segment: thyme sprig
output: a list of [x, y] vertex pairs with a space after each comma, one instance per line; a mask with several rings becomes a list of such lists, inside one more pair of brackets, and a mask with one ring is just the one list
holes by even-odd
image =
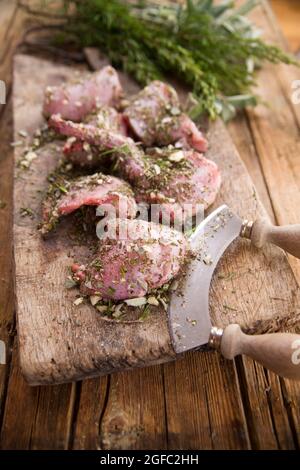
[[114, 65], [121, 67], [143, 85], [154, 79], [158, 79], [167, 74], [178, 78], [192, 89], [192, 112], [193, 119], [205, 113], [214, 118], [221, 113], [225, 119], [233, 116], [235, 109], [250, 105], [255, 105], [256, 99], [251, 90], [255, 81], [254, 74], [255, 68], [265, 61], [273, 63], [295, 63], [294, 59], [273, 45], [266, 44], [259, 36], [259, 32], [246, 16], [259, 2], [255, 0], [247, 0], [237, 9], [234, 1], [226, 0], [218, 5], [212, 0], [187, 0], [182, 3], [133, 0], [129, 2], [122, 0], [88, 0], [84, 2], [77, 0], [65, 0], [64, 5], [68, 18], [59, 39], [64, 41], [71, 37], [80, 46], [97, 46], [108, 55]]

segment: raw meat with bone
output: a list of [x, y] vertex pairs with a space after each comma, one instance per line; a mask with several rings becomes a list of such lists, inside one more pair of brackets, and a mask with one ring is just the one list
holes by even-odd
[[116, 70], [110, 66], [106, 66], [93, 74], [87, 79], [78, 81], [72, 84], [65, 84], [55, 87], [48, 87], [45, 92], [45, 96], [43, 108], [44, 115], [48, 117], [59, 112], [63, 118], [75, 121], [80, 121], [88, 114], [94, 111], [102, 105], [117, 106], [120, 100], [123, 95], [123, 91]]
[[124, 111], [124, 116], [127, 118], [129, 126], [138, 139], [146, 146], [151, 146], [155, 145], [162, 146], [176, 143], [183, 148], [191, 148], [204, 153], [207, 149], [207, 141], [195, 124], [187, 115], [181, 112], [179, 100], [176, 91], [171, 86], [159, 81], [153, 81], [136, 95], [129, 100], [129, 104]]
[[[99, 167], [99, 165], [101, 158], [98, 147], [95, 146], [74, 137], [69, 137], [66, 142], [63, 149], [64, 154], [69, 161], [79, 167], [92, 168]], [[121, 134], [122, 135], [127, 136], [127, 128], [124, 117], [113, 108], [106, 106], [102, 106], [96, 113], [88, 115], [83, 122], [94, 126], [97, 128], [104, 130], [110, 130]], [[107, 163], [107, 156], [105, 160]]]
[[[120, 300], [144, 296], [148, 292], [165, 284], [178, 274], [184, 263], [189, 250], [189, 244], [182, 233], [162, 225], [141, 220], [117, 219], [112, 219], [107, 222], [108, 230], [112, 235], [99, 242], [99, 247], [96, 257], [86, 266], [73, 265], [74, 277], [80, 283], [81, 293], [92, 295], [97, 294], [106, 299]], [[119, 234], [125, 229], [125, 238]]]
[[179, 150], [173, 147], [165, 149], [155, 149], [151, 152], [145, 153], [129, 138], [113, 132], [100, 130], [91, 125], [77, 124], [70, 121], [65, 121], [59, 116], [52, 116], [48, 124], [61, 134], [79, 138], [91, 144], [99, 146], [99, 150], [104, 151], [115, 148], [118, 168], [123, 177], [133, 185], [136, 197], [139, 202], [158, 203], [162, 205], [162, 212], [170, 216], [171, 220], [180, 216], [180, 220], [185, 218], [182, 208], [184, 204], [192, 204], [192, 215], [195, 215], [198, 203], [202, 205], [205, 210], [213, 202], [219, 189], [221, 181], [220, 173], [216, 164], [193, 150]]
[[43, 203], [43, 221], [41, 231], [44, 235], [54, 228], [60, 217], [71, 213], [83, 206], [98, 206], [104, 204], [109, 204], [114, 206], [116, 211], [116, 216], [134, 218], [137, 212], [137, 208], [133, 193], [129, 185], [125, 182], [116, 177], [104, 175], [100, 173], [97, 173], [92, 175], [79, 177], [69, 181], [60, 176], [51, 184], [46, 198]]

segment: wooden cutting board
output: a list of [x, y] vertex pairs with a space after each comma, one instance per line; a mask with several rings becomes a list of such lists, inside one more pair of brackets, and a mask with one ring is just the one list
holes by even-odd
[[[69, 237], [70, 221], [64, 221], [55, 235], [46, 241], [42, 240], [36, 228], [39, 222], [41, 201], [47, 185], [47, 175], [56, 166], [61, 149], [53, 143], [42, 148], [27, 170], [18, 167], [24, 145], [15, 147], [14, 228], [14, 247], [16, 278], [16, 297], [20, 359], [22, 370], [28, 382], [33, 385], [66, 382], [109, 373], [117, 370], [148, 365], [174, 359], [167, 326], [167, 314], [161, 309], [153, 308], [146, 321], [121, 321], [109, 320], [102, 316], [87, 302], [75, 307], [73, 303], [78, 293], [76, 289], [66, 289], [65, 284], [69, 267], [75, 257], [86, 255], [85, 248]], [[246, 240], [238, 240], [232, 244], [218, 265], [211, 288], [210, 299], [212, 322], [222, 327], [232, 322], [238, 322], [246, 331], [254, 333], [275, 331], [292, 327], [300, 318], [299, 290], [284, 253], [275, 247], [268, 247], [261, 251], [252, 248]], [[18, 133], [25, 130], [30, 137], [35, 130], [43, 124], [41, 110], [44, 88], [48, 85], [58, 84], [74, 75], [74, 69], [25, 55], [17, 55], [14, 64], [14, 129], [15, 141], [31, 141]], [[224, 202], [241, 216], [252, 218], [265, 213], [256, 193], [254, 186], [222, 122], [212, 123], [208, 133], [210, 149], [206, 155], [219, 165], [223, 179], [221, 190], [212, 210]], [[136, 89], [136, 85], [122, 74], [124, 87], [131, 92]], [[32, 215], [24, 215], [24, 208], [32, 210]]]

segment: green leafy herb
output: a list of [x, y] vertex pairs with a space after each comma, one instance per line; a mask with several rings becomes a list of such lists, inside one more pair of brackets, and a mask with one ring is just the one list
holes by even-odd
[[32, 209], [28, 208], [26, 208], [22, 207], [21, 209], [20, 207], [20, 213], [21, 217], [25, 217], [28, 216], [32, 218], [34, 217], [34, 213]]
[[142, 313], [139, 318], [140, 321], [144, 321], [148, 318], [150, 313], [150, 309], [149, 305], [146, 305], [143, 309]]
[[76, 0], [64, 0], [64, 9], [68, 14], [66, 22], [57, 40], [64, 43], [71, 38], [79, 46], [96, 46], [108, 55], [114, 65], [121, 67], [135, 78], [142, 85], [169, 74], [178, 78], [192, 89], [191, 100], [191, 115], [194, 119], [203, 114], [208, 114], [212, 119], [221, 114], [225, 120], [230, 119], [238, 108], [256, 104], [256, 99], [251, 92], [254, 81], [254, 69], [265, 61], [276, 63], [295, 63], [294, 59], [283, 52], [276, 46], [266, 44], [259, 36], [256, 27], [244, 16], [259, 3], [254, 0], [247, 0], [240, 8], [235, 8], [235, 2], [228, 0], [217, 6], [213, 0], [187, 0], [182, 4], [172, 2], [109, 0], [88, 0], [84, 2]]
[[223, 305], [224, 309], [234, 311], [239, 311], [237, 309], [231, 306], [225, 304]]

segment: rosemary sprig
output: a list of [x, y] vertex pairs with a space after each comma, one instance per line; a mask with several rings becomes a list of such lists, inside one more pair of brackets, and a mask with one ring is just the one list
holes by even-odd
[[257, 103], [251, 89], [255, 81], [254, 70], [265, 61], [276, 63], [297, 63], [294, 59], [275, 46], [266, 44], [259, 36], [258, 31], [245, 15], [255, 7], [258, 1], [248, 0], [239, 8], [235, 8], [235, 2], [227, 0], [217, 6], [213, 0], [188, 0], [183, 4], [142, 1], [108, 0], [64, 0], [64, 9], [69, 15], [60, 37], [63, 42], [70, 38], [81, 46], [97, 46], [109, 56], [113, 64], [122, 68], [134, 77], [142, 85], [168, 74], [176, 76], [192, 89], [192, 105], [191, 114], [194, 119], [205, 113], [214, 119], [219, 113], [226, 119], [232, 117], [236, 109]]

